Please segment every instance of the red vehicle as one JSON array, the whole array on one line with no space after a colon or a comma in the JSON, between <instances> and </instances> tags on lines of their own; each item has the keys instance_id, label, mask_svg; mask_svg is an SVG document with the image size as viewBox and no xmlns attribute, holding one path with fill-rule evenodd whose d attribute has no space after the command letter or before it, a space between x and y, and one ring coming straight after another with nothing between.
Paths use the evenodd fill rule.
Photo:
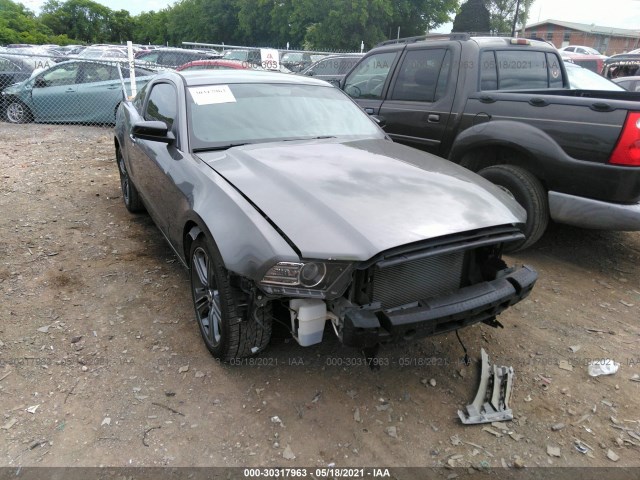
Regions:
<instances>
[{"instance_id":1,"label":"red vehicle","mask_svg":"<svg viewBox=\"0 0 640 480\"><path fill-rule=\"evenodd\" d=\"M197 60L186 63L176 68L177 71L188 70L222 69L254 69L259 68L247 62L237 60L215 59L209 60Z\"/></svg>"},{"instance_id":2,"label":"red vehicle","mask_svg":"<svg viewBox=\"0 0 640 480\"><path fill-rule=\"evenodd\" d=\"M569 59L573 63L587 69L599 74L602 70L606 57L599 55L576 54L566 55L561 50L562 58L565 59Z\"/></svg>"}]
</instances>

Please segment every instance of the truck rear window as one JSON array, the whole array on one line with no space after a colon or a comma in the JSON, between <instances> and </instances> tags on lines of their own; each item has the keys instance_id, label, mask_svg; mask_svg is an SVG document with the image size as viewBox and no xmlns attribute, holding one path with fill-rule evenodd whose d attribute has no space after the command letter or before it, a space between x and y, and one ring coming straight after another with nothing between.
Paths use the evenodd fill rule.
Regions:
<instances>
[{"instance_id":1,"label":"truck rear window","mask_svg":"<svg viewBox=\"0 0 640 480\"><path fill-rule=\"evenodd\" d=\"M481 60L481 67L480 86L481 90L508 90L531 89L563 88L562 72L557 55L533 51L529 52L520 50L516 51L487 51L482 53Z\"/></svg>"}]
</instances>

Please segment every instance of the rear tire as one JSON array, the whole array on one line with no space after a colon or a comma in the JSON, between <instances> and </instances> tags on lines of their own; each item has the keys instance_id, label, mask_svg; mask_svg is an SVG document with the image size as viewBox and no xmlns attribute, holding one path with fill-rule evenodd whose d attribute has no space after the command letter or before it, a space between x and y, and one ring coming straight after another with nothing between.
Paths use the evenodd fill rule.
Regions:
<instances>
[{"instance_id":1,"label":"rear tire","mask_svg":"<svg viewBox=\"0 0 640 480\"><path fill-rule=\"evenodd\" d=\"M249 296L239 288L232 285L230 276L216 247L208 242L204 235L200 235L191 245L189 263L192 295L196 317L201 334L207 348L214 357L226 361L253 355L263 350L268 345L272 330L272 315L270 303L262 307L254 307L249 311Z\"/></svg>"},{"instance_id":2,"label":"rear tire","mask_svg":"<svg viewBox=\"0 0 640 480\"><path fill-rule=\"evenodd\" d=\"M482 169L477 174L509 192L514 198L525 210L527 214L527 219L522 229L525 239L519 242L505 243L505 252L514 252L526 249L538 241L544 233L548 225L549 219L549 210L547 193L538 179L530 172L520 167L509 165L497 165Z\"/></svg>"}]
</instances>

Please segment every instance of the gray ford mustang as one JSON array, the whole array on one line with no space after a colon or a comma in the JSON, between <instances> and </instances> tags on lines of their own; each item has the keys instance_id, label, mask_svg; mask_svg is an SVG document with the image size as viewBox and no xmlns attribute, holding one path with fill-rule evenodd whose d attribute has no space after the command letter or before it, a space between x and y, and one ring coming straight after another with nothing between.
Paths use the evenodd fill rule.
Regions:
<instances>
[{"instance_id":1,"label":"gray ford mustang","mask_svg":"<svg viewBox=\"0 0 640 480\"><path fill-rule=\"evenodd\" d=\"M412 339L450 331L481 321L497 327L497 315L529 294L538 276L531 267L508 268L501 258L503 244L523 238L518 227L526 220L524 211L508 194L473 173L440 158L392 142L378 125L341 91L320 80L277 73L233 71L198 71L194 72L165 72L155 76L133 100L122 103L116 116L115 148L125 206L132 212L147 211L189 271L196 318L206 346L214 356L226 360L256 354L268 345L274 320L285 323L302 347L321 342L327 321L342 343L368 350L386 342Z\"/></svg>"}]
</instances>

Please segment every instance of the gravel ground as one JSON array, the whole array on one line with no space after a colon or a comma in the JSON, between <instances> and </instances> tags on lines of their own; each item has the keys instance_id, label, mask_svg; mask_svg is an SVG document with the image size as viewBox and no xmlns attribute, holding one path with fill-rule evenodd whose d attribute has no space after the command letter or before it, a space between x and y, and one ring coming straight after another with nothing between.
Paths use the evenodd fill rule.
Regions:
<instances>
[{"instance_id":1,"label":"gravel ground","mask_svg":"<svg viewBox=\"0 0 640 480\"><path fill-rule=\"evenodd\" d=\"M462 348L453 334L382 349L380 371L371 371L353 349L342 347L327 329L322 345L303 348L283 334L275 336L265 354L233 365L220 364L207 353L193 318L187 274L147 215L129 215L122 204L110 130L90 127L0 124L0 349L0 466L406 466L462 467L460 475L474 475L489 467L584 466L640 466L640 383L631 379L640 374L640 267L640 233L596 232L553 225L538 246L507 260L532 265L541 273L532 296L500 317L504 330L478 325L460 332L474 362L465 367ZM516 375L512 404L515 420L492 426L463 426L455 413L473 400L478 382L478 360L483 347L496 365L513 365ZM587 362L605 357L621 363L617 374L592 378L587 373ZM586 446L582 453L575 447L577 438Z\"/></svg>"}]
</instances>

